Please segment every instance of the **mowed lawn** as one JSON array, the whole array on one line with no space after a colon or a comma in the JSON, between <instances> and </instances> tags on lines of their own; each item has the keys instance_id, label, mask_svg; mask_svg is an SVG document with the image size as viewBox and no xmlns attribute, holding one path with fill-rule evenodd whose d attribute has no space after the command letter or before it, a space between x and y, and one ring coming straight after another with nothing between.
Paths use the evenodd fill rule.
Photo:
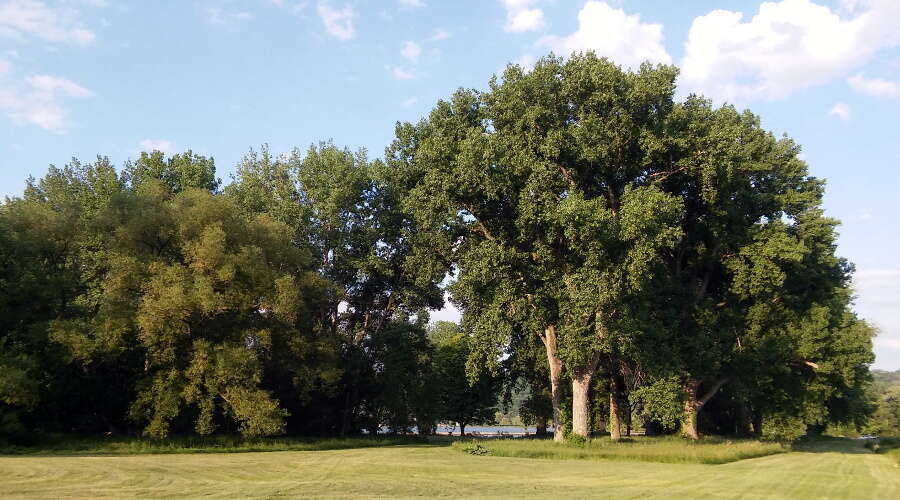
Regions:
<instances>
[{"instance_id":1,"label":"mowed lawn","mask_svg":"<svg viewBox=\"0 0 900 500\"><path fill-rule=\"evenodd\" d=\"M562 460L472 456L446 446L419 445L320 451L162 455L41 457L17 456L0 457L0 498L87 497L91 498L182 497L268 498L273 497L507 497L586 498L900 498L900 469L892 458L868 452L854 441L830 443L809 452L791 452L719 465L675 464L603 460Z\"/></svg>"}]
</instances>

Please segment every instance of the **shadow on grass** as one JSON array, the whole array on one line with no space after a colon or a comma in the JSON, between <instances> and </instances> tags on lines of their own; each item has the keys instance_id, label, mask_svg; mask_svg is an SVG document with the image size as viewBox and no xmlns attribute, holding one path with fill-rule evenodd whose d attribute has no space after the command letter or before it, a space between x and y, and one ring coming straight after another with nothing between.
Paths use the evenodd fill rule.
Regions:
<instances>
[{"instance_id":1,"label":"shadow on grass","mask_svg":"<svg viewBox=\"0 0 900 500\"><path fill-rule=\"evenodd\" d=\"M868 454L873 452L865 448L865 441L857 439L836 437L820 436L802 439L793 445L792 450L797 452L818 453Z\"/></svg>"}]
</instances>

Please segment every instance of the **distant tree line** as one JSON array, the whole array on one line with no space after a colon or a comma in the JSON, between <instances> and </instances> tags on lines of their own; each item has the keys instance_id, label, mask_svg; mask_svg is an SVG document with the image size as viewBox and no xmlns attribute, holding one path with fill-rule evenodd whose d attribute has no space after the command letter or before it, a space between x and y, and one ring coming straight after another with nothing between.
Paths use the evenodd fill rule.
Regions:
<instances>
[{"instance_id":1,"label":"distant tree line","mask_svg":"<svg viewBox=\"0 0 900 500\"><path fill-rule=\"evenodd\" d=\"M523 395L519 415L542 431L549 423L556 439L608 431L614 440L638 425L648 432L751 434L791 438L832 425L862 426L875 409L870 391L873 329L852 312L851 264L835 255L836 222L820 208L825 183L809 175L795 142L764 132L756 116L694 96L675 102L676 68L645 65L633 73L589 53L564 60L549 56L527 71L513 64L484 91L459 90L418 123L400 123L382 161L326 142L276 158L266 148L248 153L223 188L212 159L194 154L143 153L117 170L104 156L91 163L72 162L27 182L24 194L0 204L0 434L21 437L38 431L140 433L153 437L192 433L351 435L362 431L432 432L441 420L464 426L492 421L500 393ZM429 324L428 311L443 306L444 283L463 315L462 324Z\"/></svg>"}]
</instances>

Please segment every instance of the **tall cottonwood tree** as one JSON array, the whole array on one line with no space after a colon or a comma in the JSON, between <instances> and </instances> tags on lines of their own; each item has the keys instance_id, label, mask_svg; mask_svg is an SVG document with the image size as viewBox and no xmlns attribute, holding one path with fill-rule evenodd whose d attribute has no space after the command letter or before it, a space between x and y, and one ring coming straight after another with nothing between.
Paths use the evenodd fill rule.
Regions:
<instances>
[{"instance_id":1,"label":"tall cottonwood tree","mask_svg":"<svg viewBox=\"0 0 900 500\"><path fill-rule=\"evenodd\" d=\"M634 334L641 307L629 307L629 299L640 295L658 258L659 249L672 245L678 235L679 200L653 186L649 168L663 151L666 113L671 109L676 69L646 65L634 74L590 53L565 60L552 57L541 59L530 72L516 66L508 67L501 80L493 79L487 92L460 90L448 101L440 101L426 120L416 124L398 124L396 140L386 155L400 185L406 190L405 205L415 217L421 231L419 256L430 255L432 264L459 272L451 288L455 301L465 310L464 323L475 331L477 341L471 364L495 365L499 350L510 345L509 338L514 327L527 329L542 338L549 364L557 439L561 439L559 375L565 366L572 377L574 433L587 436L588 388L601 357L611 355L623 338Z\"/></svg>"},{"instance_id":2,"label":"tall cottonwood tree","mask_svg":"<svg viewBox=\"0 0 900 500\"><path fill-rule=\"evenodd\" d=\"M669 158L654 165L652 174L660 188L680 198L685 209L680 224L683 236L665 253L666 271L661 273L655 301L660 318L668 327L668 341L659 338L655 349L644 349L645 357L664 370L668 367L681 376L684 394L683 434L694 439L698 438L698 412L727 382L744 389L759 386L753 379L769 370L798 370L795 382L809 375L814 365L826 355L816 349L800 349L806 318L848 284L850 266L835 256L834 221L824 217L820 208L824 183L808 174L806 165L798 157L799 147L788 138L777 139L761 128L758 117L729 106L714 108L709 101L693 96L675 106L668 117L665 149ZM825 329L816 334L827 343L831 340ZM767 353L761 356L753 355L759 348Z\"/></svg>"}]
</instances>

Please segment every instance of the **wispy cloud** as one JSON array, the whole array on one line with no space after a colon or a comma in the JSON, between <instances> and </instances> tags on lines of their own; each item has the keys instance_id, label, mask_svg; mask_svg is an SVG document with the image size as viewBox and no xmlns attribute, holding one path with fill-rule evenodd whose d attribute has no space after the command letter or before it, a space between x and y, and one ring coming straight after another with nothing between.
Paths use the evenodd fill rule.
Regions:
<instances>
[{"instance_id":1,"label":"wispy cloud","mask_svg":"<svg viewBox=\"0 0 900 500\"><path fill-rule=\"evenodd\" d=\"M452 37L452 33L444 28L438 28L435 32L428 40L435 41L439 41L448 39Z\"/></svg>"},{"instance_id":2,"label":"wispy cloud","mask_svg":"<svg viewBox=\"0 0 900 500\"><path fill-rule=\"evenodd\" d=\"M830 116L835 116L845 122L850 120L852 116L852 110L850 106L843 102L838 101L834 104L827 114Z\"/></svg>"},{"instance_id":3,"label":"wispy cloud","mask_svg":"<svg viewBox=\"0 0 900 500\"><path fill-rule=\"evenodd\" d=\"M417 61L422 52L420 46L416 42L409 40L404 43L403 47L400 52L402 56L414 64Z\"/></svg>"},{"instance_id":4,"label":"wispy cloud","mask_svg":"<svg viewBox=\"0 0 900 500\"><path fill-rule=\"evenodd\" d=\"M396 66L391 69L391 73L396 79L403 80L411 80L417 78L417 76L413 70L411 69L400 66Z\"/></svg>"},{"instance_id":5,"label":"wispy cloud","mask_svg":"<svg viewBox=\"0 0 900 500\"><path fill-rule=\"evenodd\" d=\"M860 93L882 98L900 99L900 82L891 81L879 78L866 78L860 74L849 78L848 82L853 89Z\"/></svg>"},{"instance_id":6,"label":"wispy cloud","mask_svg":"<svg viewBox=\"0 0 900 500\"><path fill-rule=\"evenodd\" d=\"M93 95L90 90L68 79L54 75L42 74L15 78L12 73L12 66L9 62L0 60L0 110L15 123L22 125L31 124L55 133L65 133L70 125L68 113L60 102L67 98L87 98Z\"/></svg>"},{"instance_id":7,"label":"wispy cloud","mask_svg":"<svg viewBox=\"0 0 900 500\"><path fill-rule=\"evenodd\" d=\"M233 11L214 7L206 8L206 22L215 25L233 25L251 19L252 15L248 12L244 11Z\"/></svg>"},{"instance_id":8,"label":"wispy cloud","mask_svg":"<svg viewBox=\"0 0 900 500\"><path fill-rule=\"evenodd\" d=\"M81 45L87 45L93 43L96 39L95 33L82 25L79 10L69 4L51 5L39 0L9 0L0 5L0 37L4 37L24 41L33 38L48 42L59 43L71 43Z\"/></svg>"},{"instance_id":9,"label":"wispy cloud","mask_svg":"<svg viewBox=\"0 0 900 500\"><path fill-rule=\"evenodd\" d=\"M333 8L328 2L320 1L317 6L317 11L327 32L334 37L344 41L352 39L355 33L354 24L354 9L348 4L339 9Z\"/></svg>"}]
</instances>

